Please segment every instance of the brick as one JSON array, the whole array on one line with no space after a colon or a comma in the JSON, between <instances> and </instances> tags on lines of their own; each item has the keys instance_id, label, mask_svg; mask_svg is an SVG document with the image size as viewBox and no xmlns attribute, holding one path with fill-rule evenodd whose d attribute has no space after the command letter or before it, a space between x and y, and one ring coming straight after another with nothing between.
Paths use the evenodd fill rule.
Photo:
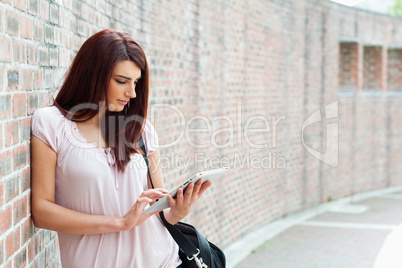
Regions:
<instances>
[{"instance_id":1,"label":"brick","mask_svg":"<svg viewBox=\"0 0 402 268\"><path fill-rule=\"evenodd\" d=\"M7 122L3 125L5 125L5 133L7 133L7 135L5 137L5 147L9 147L9 146L17 144L19 141L19 121L17 120L12 120L14 121Z\"/></svg>"},{"instance_id":2,"label":"brick","mask_svg":"<svg viewBox=\"0 0 402 268\"><path fill-rule=\"evenodd\" d=\"M58 47L63 46L63 35L65 34L65 30L61 28L57 28L57 26L54 30L54 45L58 46L60 46Z\"/></svg>"},{"instance_id":3,"label":"brick","mask_svg":"<svg viewBox=\"0 0 402 268\"><path fill-rule=\"evenodd\" d=\"M1 2L6 3L4 4L12 5L12 0L1 0Z\"/></svg>"},{"instance_id":4,"label":"brick","mask_svg":"<svg viewBox=\"0 0 402 268\"><path fill-rule=\"evenodd\" d=\"M21 90L28 91L32 90L32 73L33 73L32 69L28 68L21 68L21 74L22 72L21 81Z\"/></svg>"},{"instance_id":5,"label":"brick","mask_svg":"<svg viewBox=\"0 0 402 268\"><path fill-rule=\"evenodd\" d=\"M63 3L63 7L68 10L71 11L73 8L73 0L64 0Z\"/></svg>"},{"instance_id":6,"label":"brick","mask_svg":"<svg viewBox=\"0 0 402 268\"><path fill-rule=\"evenodd\" d=\"M37 93L36 92L34 93L28 93L28 115L34 114L32 113L39 108L39 98Z\"/></svg>"},{"instance_id":7,"label":"brick","mask_svg":"<svg viewBox=\"0 0 402 268\"><path fill-rule=\"evenodd\" d=\"M35 90L43 88L43 69L37 69L33 70L34 75L33 76L33 89Z\"/></svg>"},{"instance_id":8,"label":"brick","mask_svg":"<svg viewBox=\"0 0 402 268\"><path fill-rule=\"evenodd\" d=\"M26 93L15 93L13 96L13 116L15 117L19 116L23 116L27 115L27 106Z\"/></svg>"},{"instance_id":9,"label":"brick","mask_svg":"<svg viewBox=\"0 0 402 268\"><path fill-rule=\"evenodd\" d=\"M4 205L5 201L4 203L4 181L2 180L0 180L0 208ZM1 261L1 257L0 259Z\"/></svg>"},{"instance_id":10,"label":"brick","mask_svg":"<svg viewBox=\"0 0 402 268\"><path fill-rule=\"evenodd\" d=\"M81 40L81 39L78 35L74 35L73 38L73 49L78 51L79 50L83 43Z\"/></svg>"},{"instance_id":11,"label":"brick","mask_svg":"<svg viewBox=\"0 0 402 268\"><path fill-rule=\"evenodd\" d=\"M39 58L38 49L37 45L32 44L28 43L27 44L27 64L32 65L39 65Z\"/></svg>"},{"instance_id":12,"label":"brick","mask_svg":"<svg viewBox=\"0 0 402 268\"><path fill-rule=\"evenodd\" d=\"M16 170L27 164L29 159L28 158L28 146L25 144L22 145L17 147L13 149L14 168L14 170Z\"/></svg>"},{"instance_id":13,"label":"brick","mask_svg":"<svg viewBox=\"0 0 402 268\"><path fill-rule=\"evenodd\" d=\"M16 255L13 262L15 267L26 267L27 255L27 250L25 246L17 255Z\"/></svg>"},{"instance_id":14,"label":"brick","mask_svg":"<svg viewBox=\"0 0 402 268\"><path fill-rule=\"evenodd\" d=\"M46 88L53 88L53 69L45 69L44 72L44 83L45 81L44 86Z\"/></svg>"},{"instance_id":15,"label":"brick","mask_svg":"<svg viewBox=\"0 0 402 268\"><path fill-rule=\"evenodd\" d=\"M24 195L13 203L13 225L17 225L21 220L27 216L27 195Z\"/></svg>"},{"instance_id":16,"label":"brick","mask_svg":"<svg viewBox=\"0 0 402 268\"><path fill-rule=\"evenodd\" d=\"M17 90L19 89L19 70L16 68L18 67L10 66L7 70L7 89L8 91Z\"/></svg>"},{"instance_id":17,"label":"brick","mask_svg":"<svg viewBox=\"0 0 402 268\"><path fill-rule=\"evenodd\" d=\"M31 140L30 139L30 130L31 118L29 117L20 120L20 143Z\"/></svg>"},{"instance_id":18,"label":"brick","mask_svg":"<svg viewBox=\"0 0 402 268\"><path fill-rule=\"evenodd\" d=\"M19 36L19 30L20 26L19 21L19 16L16 12L8 10L6 12L6 33L11 34L9 35Z\"/></svg>"},{"instance_id":19,"label":"brick","mask_svg":"<svg viewBox=\"0 0 402 268\"><path fill-rule=\"evenodd\" d=\"M10 260L9 260L4 264L4 268L14 268L13 265L11 258Z\"/></svg>"},{"instance_id":20,"label":"brick","mask_svg":"<svg viewBox=\"0 0 402 268\"><path fill-rule=\"evenodd\" d=\"M32 32L33 26L32 28L33 23L32 19L26 16L21 15L20 17L21 29L20 36L25 39L32 40Z\"/></svg>"},{"instance_id":21,"label":"brick","mask_svg":"<svg viewBox=\"0 0 402 268\"><path fill-rule=\"evenodd\" d=\"M38 256L34 261L34 267L36 268L45 267L49 266L45 263L44 254L44 252L39 254L39 258Z\"/></svg>"},{"instance_id":22,"label":"brick","mask_svg":"<svg viewBox=\"0 0 402 268\"><path fill-rule=\"evenodd\" d=\"M15 7L23 11L24 11L28 10L26 8L26 4L27 6L26 0L14 0L14 7Z\"/></svg>"},{"instance_id":23,"label":"brick","mask_svg":"<svg viewBox=\"0 0 402 268\"><path fill-rule=\"evenodd\" d=\"M61 48L59 51L59 67L68 68L69 64L71 63L70 58L70 52L66 50Z\"/></svg>"},{"instance_id":24,"label":"brick","mask_svg":"<svg viewBox=\"0 0 402 268\"><path fill-rule=\"evenodd\" d=\"M68 49L71 50L73 45L73 34L71 33L69 34L67 34L63 35L63 44L67 50Z\"/></svg>"},{"instance_id":25,"label":"brick","mask_svg":"<svg viewBox=\"0 0 402 268\"><path fill-rule=\"evenodd\" d=\"M6 133L2 131L4 131L3 127L3 123L0 123L0 151L4 148L4 144L5 138L4 133ZM1 206L1 201L0 203L0 208Z\"/></svg>"},{"instance_id":26,"label":"brick","mask_svg":"<svg viewBox=\"0 0 402 268\"><path fill-rule=\"evenodd\" d=\"M59 23L59 7L55 5L51 5L50 8L50 21L55 24L58 25Z\"/></svg>"},{"instance_id":27,"label":"brick","mask_svg":"<svg viewBox=\"0 0 402 268\"><path fill-rule=\"evenodd\" d=\"M3 90L5 87L5 78L4 80L5 72L5 68L2 66L0 66L0 91L4 91Z\"/></svg>"},{"instance_id":28,"label":"brick","mask_svg":"<svg viewBox=\"0 0 402 268\"><path fill-rule=\"evenodd\" d=\"M3 21L5 16L5 12L3 7L0 7L0 32L4 33L4 23Z\"/></svg>"},{"instance_id":29,"label":"brick","mask_svg":"<svg viewBox=\"0 0 402 268\"><path fill-rule=\"evenodd\" d=\"M70 31L68 32L75 33L76 33L77 23L77 17L73 15L69 14L68 13L69 17L69 26L71 27L67 28Z\"/></svg>"},{"instance_id":30,"label":"brick","mask_svg":"<svg viewBox=\"0 0 402 268\"><path fill-rule=\"evenodd\" d=\"M49 2L45 0L39 0L39 6L40 18L41 18L46 21L49 21Z\"/></svg>"},{"instance_id":31,"label":"brick","mask_svg":"<svg viewBox=\"0 0 402 268\"><path fill-rule=\"evenodd\" d=\"M5 181L4 185L5 189L5 201L6 203L10 201L16 197L18 195L19 191L19 186L16 175L14 177L9 179Z\"/></svg>"},{"instance_id":32,"label":"brick","mask_svg":"<svg viewBox=\"0 0 402 268\"><path fill-rule=\"evenodd\" d=\"M37 20L33 20L33 38L35 41L42 42L44 41L44 25L41 21Z\"/></svg>"},{"instance_id":33,"label":"brick","mask_svg":"<svg viewBox=\"0 0 402 268\"><path fill-rule=\"evenodd\" d=\"M45 245L49 243L51 240L51 231L49 230L44 230L43 241Z\"/></svg>"},{"instance_id":34,"label":"brick","mask_svg":"<svg viewBox=\"0 0 402 268\"><path fill-rule=\"evenodd\" d=\"M39 96L39 107L45 107L49 106L53 104L53 98L55 98L54 93L55 95L55 91L53 90L54 91L42 92Z\"/></svg>"},{"instance_id":35,"label":"brick","mask_svg":"<svg viewBox=\"0 0 402 268\"><path fill-rule=\"evenodd\" d=\"M6 240L6 257L7 259L19 249L20 245L20 227L16 227L12 232L7 235Z\"/></svg>"},{"instance_id":36,"label":"brick","mask_svg":"<svg viewBox=\"0 0 402 268\"><path fill-rule=\"evenodd\" d=\"M11 117L12 113L12 106L11 95L9 94L5 95L0 95L0 119L8 118Z\"/></svg>"},{"instance_id":37,"label":"brick","mask_svg":"<svg viewBox=\"0 0 402 268\"><path fill-rule=\"evenodd\" d=\"M30 187L30 167L28 167L21 172L20 183L20 192L23 193L29 189ZM29 203L28 206L29 208ZM29 213L29 210L28 211Z\"/></svg>"},{"instance_id":38,"label":"brick","mask_svg":"<svg viewBox=\"0 0 402 268\"><path fill-rule=\"evenodd\" d=\"M49 62L50 66L56 66L57 68L58 64L58 48L49 48Z\"/></svg>"},{"instance_id":39,"label":"brick","mask_svg":"<svg viewBox=\"0 0 402 268\"><path fill-rule=\"evenodd\" d=\"M35 250L35 236L34 236L35 234L33 233L33 237L31 238L34 238L29 241L28 246L27 259L28 263L31 263L34 259L37 254L37 252ZM33 228L34 230L34 227Z\"/></svg>"},{"instance_id":40,"label":"brick","mask_svg":"<svg viewBox=\"0 0 402 268\"><path fill-rule=\"evenodd\" d=\"M83 3L80 1L73 1L73 10L72 10L75 15L81 17L81 12Z\"/></svg>"},{"instance_id":41,"label":"brick","mask_svg":"<svg viewBox=\"0 0 402 268\"><path fill-rule=\"evenodd\" d=\"M40 94L39 99L39 106L41 107L45 107L49 106L52 102L52 97L51 97L54 92L44 92Z\"/></svg>"},{"instance_id":42,"label":"brick","mask_svg":"<svg viewBox=\"0 0 402 268\"><path fill-rule=\"evenodd\" d=\"M88 14L87 17L84 18L87 18L89 23L93 25L95 25L95 10L91 8L88 8L87 10Z\"/></svg>"},{"instance_id":43,"label":"brick","mask_svg":"<svg viewBox=\"0 0 402 268\"><path fill-rule=\"evenodd\" d=\"M0 35L0 52L1 50L0 57L0 61L3 62L11 62L12 60L12 41L10 37L4 35Z\"/></svg>"},{"instance_id":44,"label":"brick","mask_svg":"<svg viewBox=\"0 0 402 268\"><path fill-rule=\"evenodd\" d=\"M28 13L35 16L38 15L39 11L39 0L28 0L28 4L27 9L28 7Z\"/></svg>"},{"instance_id":45,"label":"brick","mask_svg":"<svg viewBox=\"0 0 402 268\"><path fill-rule=\"evenodd\" d=\"M5 259L4 246L5 242L4 244L4 239L0 239L0 263L4 263Z\"/></svg>"},{"instance_id":46,"label":"brick","mask_svg":"<svg viewBox=\"0 0 402 268\"><path fill-rule=\"evenodd\" d=\"M87 35L86 28L87 22L85 20L81 19L78 18L77 21L77 33L83 36L86 36Z\"/></svg>"},{"instance_id":47,"label":"brick","mask_svg":"<svg viewBox=\"0 0 402 268\"><path fill-rule=\"evenodd\" d=\"M46 246L45 251L45 263L48 264L49 264L54 257L54 243L50 243L48 244L50 245Z\"/></svg>"},{"instance_id":48,"label":"brick","mask_svg":"<svg viewBox=\"0 0 402 268\"><path fill-rule=\"evenodd\" d=\"M26 63L27 56L26 55L26 42L22 40L14 39L12 40L13 46L13 61L15 62L24 63L22 64Z\"/></svg>"},{"instance_id":49,"label":"brick","mask_svg":"<svg viewBox=\"0 0 402 268\"><path fill-rule=\"evenodd\" d=\"M41 45L38 49L39 53L39 64L42 66L49 66L48 47L42 46Z\"/></svg>"},{"instance_id":50,"label":"brick","mask_svg":"<svg viewBox=\"0 0 402 268\"><path fill-rule=\"evenodd\" d=\"M45 24L44 32L45 36L45 43L52 44L54 43L54 27L50 25Z\"/></svg>"},{"instance_id":51,"label":"brick","mask_svg":"<svg viewBox=\"0 0 402 268\"><path fill-rule=\"evenodd\" d=\"M7 230L11 228L12 224L12 208L9 204L9 206L4 207L1 209L0 210L0 234L2 234L6 232Z\"/></svg>"},{"instance_id":52,"label":"brick","mask_svg":"<svg viewBox=\"0 0 402 268\"><path fill-rule=\"evenodd\" d=\"M12 171L12 165L13 161L12 156L12 152L11 150L7 150L7 151L0 153L0 176L2 177L7 175L11 173Z\"/></svg>"},{"instance_id":53,"label":"brick","mask_svg":"<svg viewBox=\"0 0 402 268\"><path fill-rule=\"evenodd\" d=\"M62 28L56 28L56 30L62 31L64 34L71 33L69 30L70 28L70 17L72 17L72 16L67 9L63 8L61 9L59 9L59 21L61 22L62 26Z\"/></svg>"}]
</instances>

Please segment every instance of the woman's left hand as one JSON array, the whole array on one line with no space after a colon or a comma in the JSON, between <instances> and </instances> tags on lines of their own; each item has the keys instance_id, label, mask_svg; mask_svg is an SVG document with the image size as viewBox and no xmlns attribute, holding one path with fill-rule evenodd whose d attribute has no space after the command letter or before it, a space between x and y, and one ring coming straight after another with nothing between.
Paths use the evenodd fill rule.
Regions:
<instances>
[{"instance_id":1,"label":"woman's left hand","mask_svg":"<svg viewBox=\"0 0 402 268\"><path fill-rule=\"evenodd\" d=\"M209 188L212 184L210 181L204 182L200 179L195 183L197 184L191 183L189 184L184 193L183 192L183 188L179 188L175 199L169 194L167 198L170 205L170 211L167 213L165 213L165 217L168 222L172 224L176 223L186 216L190 211L195 202L198 200L208 187Z\"/></svg>"}]
</instances>

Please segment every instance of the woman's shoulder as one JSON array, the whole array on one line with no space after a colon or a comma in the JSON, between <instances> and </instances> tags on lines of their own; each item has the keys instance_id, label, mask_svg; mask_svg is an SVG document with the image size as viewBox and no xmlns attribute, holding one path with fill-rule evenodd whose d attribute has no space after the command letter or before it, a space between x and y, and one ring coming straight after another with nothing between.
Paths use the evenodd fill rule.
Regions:
<instances>
[{"instance_id":1,"label":"woman's shoulder","mask_svg":"<svg viewBox=\"0 0 402 268\"><path fill-rule=\"evenodd\" d=\"M50 106L48 107L40 108L34 111L33 116L40 117L46 117L55 118L59 117L60 118L64 117L64 116L59 110L56 106Z\"/></svg>"},{"instance_id":2,"label":"woman's shoulder","mask_svg":"<svg viewBox=\"0 0 402 268\"><path fill-rule=\"evenodd\" d=\"M156 131L153 125L150 121L151 120L145 119L143 130L142 134L148 137L158 136L157 135Z\"/></svg>"},{"instance_id":3,"label":"woman's shoulder","mask_svg":"<svg viewBox=\"0 0 402 268\"><path fill-rule=\"evenodd\" d=\"M145 119L145 124L142 135L144 139L147 151L148 156L158 149L159 145L159 141L158 136L153 125L152 124L148 119Z\"/></svg>"},{"instance_id":4,"label":"woman's shoulder","mask_svg":"<svg viewBox=\"0 0 402 268\"><path fill-rule=\"evenodd\" d=\"M62 128L62 124L64 124L65 118L64 116L59 110L56 106L49 106L51 107L46 107L35 110L32 116L32 120L31 125L33 129L39 128L43 128L54 129Z\"/></svg>"},{"instance_id":5,"label":"woman's shoulder","mask_svg":"<svg viewBox=\"0 0 402 268\"><path fill-rule=\"evenodd\" d=\"M60 112L58 108L54 106L49 107L41 108L35 111L32 116L31 129L31 133L35 136L39 138L50 146L57 153L64 139L65 125L64 115Z\"/></svg>"},{"instance_id":6,"label":"woman's shoulder","mask_svg":"<svg viewBox=\"0 0 402 268\"><path fill-rule=\"evenodd\" d=\"M64 116L59 110L56 106L49 106L51 107L46 107L35 110L32 116L32 121L33 125L36 121L38 121L52 125L55 126L59 124L64 122L65 117Z\"/></svg>"}]
</instances>

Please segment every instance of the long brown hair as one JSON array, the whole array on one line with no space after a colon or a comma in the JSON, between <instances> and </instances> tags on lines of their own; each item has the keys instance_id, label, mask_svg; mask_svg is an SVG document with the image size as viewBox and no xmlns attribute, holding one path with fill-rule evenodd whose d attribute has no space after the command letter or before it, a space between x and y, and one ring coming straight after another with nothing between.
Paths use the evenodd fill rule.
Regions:
<instances>
[{"instance_id":1,"label":"long brown hair","mask_svg":"<svg viewBox=\"0 0 402 268\"><path fill-rule=\"evenodd\" d=\"M89 120L99 113L100 103L107 102L107 88L116 64L123 60L129 60L135 63L141 70L141 76L136 85L136 97L132 99L122 112L114 112L106 110L105 116L101 131L106 143L114 152L118 168L123 172L130 159L130 154L139 152L135 145L141 136L147 114L149 87L149 75L148 66L145 54L141 47L129 34L110 29L106 29L95 34L86 40L79 50L70 66L60 90L53 103L63 115L76 122L84 122ZM121 118L130 119L122 123Z\"/></svg>"}]
</instances>

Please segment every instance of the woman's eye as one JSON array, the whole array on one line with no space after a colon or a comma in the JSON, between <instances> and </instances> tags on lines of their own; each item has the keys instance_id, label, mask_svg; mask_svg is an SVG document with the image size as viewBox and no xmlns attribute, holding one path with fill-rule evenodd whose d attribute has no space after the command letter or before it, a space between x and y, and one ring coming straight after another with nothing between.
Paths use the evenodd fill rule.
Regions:
<instances>
[{"instance_id":1,"label":"woman's eye","mask_svg":"<svg viewBox=\"0 0 402 268\"><path fill-rule=\"evenodd\" d=\"M116 80L115 81L120 84L124 84L126 82L122 81Z\"/></svg>"}]
</instances>

